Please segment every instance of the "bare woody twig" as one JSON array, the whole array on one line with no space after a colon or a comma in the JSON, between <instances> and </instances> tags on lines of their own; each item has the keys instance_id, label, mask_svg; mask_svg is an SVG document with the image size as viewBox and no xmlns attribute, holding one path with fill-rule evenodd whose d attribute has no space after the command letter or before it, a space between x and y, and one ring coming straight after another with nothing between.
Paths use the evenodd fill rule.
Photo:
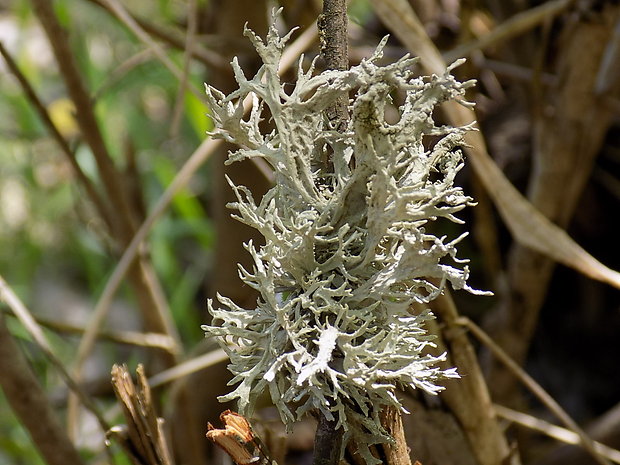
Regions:
<instances>
[{"instance_id":1,"label":"bare woody twig","mask_svg":"<svg viewBox=\"0 0 620 465\"><path fill-rule=\"evenodd\" d=\"M103 0L105 7L109 9L118 19L124 25L141 41L152 50L155 55L174 76L181 82L186 82L186 88L194 94L200 100L205 101L204 93L185 79L183 70L178 67L166 54L161 46L151 38L149 34L141 27L135 19L124 7L121 3L116 0Z\"/></svg>"},{"instance_id":2,"label":"bare woody twig","mask_svg":"<svg viewBox=\"0 0 620 465\"><path fill-rule=\"evenodd\" d=\"M558 426L540 418L499 405L494 404L494 408L498 416L512 422L544 434L567 444L579 445L581 442L580 436L571 430ZM594 446L597 452L603 457L620 464L620 451L607 446L594 440Z\"/></svg>"},{"instance_id":3,"label":"bare woody twig","mask_svg":"<svg viewBox=\"0 0 620 465\"><path fill-rule=\"evenodd\" d=\"M91 100L76 64L74 56L70 48L66 32L61 26L55 14L52 3L45 0L32 0L33 7L48 37L68 92L76 107L77 120L84 138L91 149L103 182L106 188L106 194L111 200L116 209L115 222L112 229L126 237L131 236L131 228L132 218L127 196L123 195L124 191L120 176L107 149L92 107Z\"/></svg>"},{"instance_id":4,"label":"bare woody twig","mask_svg":"<svg viewBox=\"0 0 620 465\"><path fill-rule=\"evenodd\" d=\"M447 63L451 63L457 59L464 57L477 50L481 50L505 41L530 30L547 20L559 14L568 8L575 0L552 0L544 3L521 13L517 14L496 27L487 34L471 42L466 43L444 54L444 59Z\"/></svg>"},{"instance_id":5,"label":"bare woody twig","mask_svg":"<svg viewBox=\"0 0 620 465\"><path fill-rule=\"evenodd\" d=\"M131 15L134 21L146 32L153 37L178 50L185 50L185 42L180 33L176 33L172 31L166 30L160 26L138 17L134 15ZM215 52L205 48L200 43L194 43L192 47L188 51L193 58L211 68L217 68L222 69L226 68L230 65L222 56ZM114 11L110 9L110 5L103 0L87 0L97 5L102 8L107 12L114 15Z\"/></svg>"},{"instance_id":6,"label":"bare woody twig","mask_svg":"<svg viewBox=\"0 0 620 465\"><path fill-rule=\"evenodd\" d=\"M347 70L349 66L347 25L348 21L347 16L347 7L346 0L323 0L323 11L319 16L317 23L319 34L321 54L325 61L327 69L338 70ZM336 100L332 106L326 110L329 121L335 124L336 129L342 130L348 118L348 114L347 110L348 102L345 95Z\"/></svg>"},{"instance_id":7,"label":"bare woody twig","mask_svg":"<svg viewBox=\"0 0 620 465\"><path fill-rule=\"evenodd\" d=\"M90 148L96 163L106 196L115 212L111 218L113 222L111 230L120 247L124 248L130 241L134 234L137 216L130 203L128 189L107 148L88 91L76 64L66 32L60 24L53 7L53 3L45 0L31 0L34 10L47 36L69 95L76 107L77 121L84 139ZM129 276L131 284L134 289L147 330L168 334L175 339L176 346L180 349L179 339L160 285L150 263L143 255L128 265L134 264ZM95 343L97 330L102 323L92 318L79 346L74 369L75 376L78 380L85 361ZM68 424L75 424L78 410L75 397L71 396L69 400ZM160 357L166 364L176 363L175 355L168 352L161 352Z\"/></svg>"},{"instance_id":8,"label":"bare woody twig","mask_svg":"<svg viewBox=\"0 0 620 465\"><path fill-rule=\"evenodd\" d=\"M41 350L59 372L65 383L80 399L85 406L93 413L104 432L108 427L107 423L101 414L88 396L71 376L61 361L57 357L52 349L41 328L35 320L30 312L0 275L0 300L6 303L13 313L19 320ZM0 312L0 318L4 318L3 312Z\"/></svg>"},{"instance_id":9,"label":"bare woody twig","mask_svg":"<svg viewBox=\"0 0 620 465\"><path fill-rule=\"evenodd\" d=\"M184 106L184 98L188 83L189 74L191 59L191 53L193 46L196 41L196 35L198 23L198 5L196 0L189 0L187 18L187 24L188 22L185 46L185 51L183 65L183 71L179 85L170 126L170 133L172 137L177 137L180 127Z\"/></svg>"},{"instance_id":10,"label":"bare woody twig","mask_svg":"<svg viewBox=\"0 0 620 465\"><path fill-rule=\"evenodd\" d=\"M329 420L323 415L319 413L317 430L315 436L314 450L313 465L337 465L340 459L343 440L343 433L342 428L336 429L337 420Z\"/></svg>"},{"instance_id":11,"label":"bare woody twig","mask_svg":"<svg viewBox=\"0 0 620 465\"><path fill-rule=\"evenodd\" d=\"M338 70L347 70L349 66L348 58L347 5L346 0L323 0L323 11L317 19L321 54L325 62L327 69ZM343 438L343 427L337 428L337 419L328 419L322 413L318 412L318 424L315 439L313 465L337 465L342 454ZM326 111L326 116L335 129L341 131L346 127L346 123L349 117L348 112L348 102L346 96L338 98Z\"/></svg>"},{"instance_id":12,"label":"bare woody twig","mask_svg":"<svg viewBox=\"0 0 620 465\"><path fill-rule=\"evenodd\" d=\"M448 356L447 366L454 366L464 376L440 394L443 400L461 426L471 446L471 452L476 463L483 465L509 464L516 465L520 463L519 458L513 455L509 445L495 417L489 392L477 359L476 353L466 333L457 323L459 315L455 304L448 289L444 289L443 293L430 303L430 307L439 320L428 322L430 332L436 336L436 355L446 352ZM433 284L440 286L440 281L436 280ZM442 322L440 327L438 321Z\"/></svg>"},{"instance_id":13,"label":"bare woody twig","mask_svg":"<svg viewBox=\"0 0 620 465\"><path fill-rule=\"evenodd\" d=\"M162 349L172 352L175 348L174 341L167 335L156 333L118 330L100 329L97 334L97 337L115 343L124 344L133 346ZM79 335L85 333L86 328L66 322L32 315L35 322L41 326L60 333ZM12 315L10 311L2 311L7 314Z\"/></svg>"},{"instance_id":14,"label":"bare woody twig","mask_svg":"<svg viewBox=\"0 0 620 465\"><path fill-rule=\"evenodd\" d=\"M91 99L76 65L75 60L69 45L66 32L59 23L51 3L44 0L32 0L35 11L45 30L53 50L68 91L76 107L77 119L82 133L94 156L106 193L116 213L113 231L120 244L124 246L130 242L135 230L134 218L122 177L116 168L106 146L98 123L95 117ZM141 305L148 329L166 333L178 340L174 326L171 321L166 303L150 269L143 260L138 259L138 266L134 270L132 282L137 290L138 298L143 299ZM84 339L88 339L93 336L87 332ZM86 350L77 351L83 354Z\"/></svg>"},{"instance_id":15,"label":"bare woody twig","mask_svg":"<svg viewBox=\"0 0 620 465\"><path fill-rule=\"evenodd\" d=\"M198 371L203 370L209 367L228 360L228 355L221 349L214 350L183 362L173 367L158 373L149 379L149 387L154 388L159 387L163 385L188 376Z\"/></svg>"},{"instance_id":16,"label":"bare woody twig","mask_svg":"<svg viewBox=\"0 0 620 465\"><path fill-rule=\"evenodd\" d=\"M83 465L83 462L74 446L69 439L49 403L45 392L36 378L28 362L7 328L4 315L0 312L0 378L0 383L9 404L29 433L35 446L49 465Z\"/></svg>"},{"instance_id":17,"label":"bare woody twig","mask_svg":"<svg viewBox=\"0 0 620 465\"><path fill-rule=\"evenodd\" d=\"M385 408L381 415L381 423L395 442L383 444L383 448L386 458L387 465L411 465L410 451L407 445L403 424L402 414L399 410L391 406Z\"/></svg>"}]
</instances>

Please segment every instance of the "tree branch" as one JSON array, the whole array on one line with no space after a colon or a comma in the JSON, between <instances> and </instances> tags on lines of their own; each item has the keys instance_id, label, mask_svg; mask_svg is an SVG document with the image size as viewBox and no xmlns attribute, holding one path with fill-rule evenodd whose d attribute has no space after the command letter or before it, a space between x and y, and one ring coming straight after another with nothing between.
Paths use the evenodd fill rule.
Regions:
<instances>
[{"instance_id":1,"label":"tree branch","mask_svg":"<svg viewBox=\"0 0 620 465\"><path fill-rule=\"evenodd\" d=\"M336 429L337 420L329 420L319 412L318 417L318 425L315 437L313 465L337 465L339 462L342 448L343 436L342 428Z\"/></svg>"},{"instance_id":2,"label":"tree branch","mask_svg":"<svg viewBox=\"0 0 620 465\"><path fill-rule=\"evenodd\" d=\"M66 434L54 412L51 408L45 392L36 378L28 362L7 328L4 315L0 312L0 377L0 384L9 404L21 422L28 431L36 448L48 465L84 465L76 449Z\"/></svg>"},{"instance_id":3,"label":"tree branch","mask_svg":"<svg viewBox=\"0 0 620 465\"><path fill-rule=\"evenodd\" d=\"M75 62L74 56L70 48L66 32L61 26L55 14L52 3L45 0L31 0L34 10L45 31L53 51L68 92L76 108L77 120L84 139L93 153L103 183L106 189L106 194L116 209L117 214L111 218L116 220L112 230L126 241L130 239L132 235L131 225L132 221L131 209L128 203L128 199L118 171L114 165L105 143L93 110L91 99Z\"/></svg>"},{"instance_id":4,"label":"tree branch","mask_svg":"<svg viewBox=\"0 0 620 465\"><path fill-rule=\"evenodd\" d=\"M323 11L319 16L317 23L319 31L320 47L320 51L326 65L326 69L337 70L347 70L349 66L348 50L347 17L347 5L345 0L324 0L323 5ZM348 100L346 96L342 96L337 100L326 111L329 121L332 122L337 130L342 131L348 119Z\"/></svg>"}]
</instances>

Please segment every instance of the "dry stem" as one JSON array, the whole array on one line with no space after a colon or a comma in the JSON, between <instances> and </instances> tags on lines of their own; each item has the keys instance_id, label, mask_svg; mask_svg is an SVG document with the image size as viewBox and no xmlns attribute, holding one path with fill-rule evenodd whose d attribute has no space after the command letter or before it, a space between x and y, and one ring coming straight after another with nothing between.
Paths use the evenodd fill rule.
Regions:
<instances>
[{"instance_id":1,"label":"dry stem","mask_svg":"<svg viewBox=\"0 0 620 465\"><path fill-rule=\"evenodd\" d=\"M0 379L0 383L9 404L29 433L35 446L49 465L84 465L79 454L65 432L50 405L44 390L36 378L28 362L7 328L4 315L0 312Z\"/></svg>"},{"instance_id":2,"label":"dry stem","mask_svg":"<svg viewBox=\"0 0 620 465\"><path fill-rule=\"evenodd\" d=\"M323 0L323 11L317 20L317 25L319 33L321 55L325 61L327 69L340 70L347 70L349 66L348 51L348 28L347 5L346 0ZM317 412L318 424L315 439L313 465L337 465L342 454L343 440L343 427L337 428L337 419L328 420L321 411ZM335 100L326 111L327 118L333 124L335 129L341 131L346 127L346 123L349 117L348 112L348 100L345 95Z\"/></svg>"},{"instance_id":3,"label":"dry stem","mask_svg":"<svg viewBox=\"0 0 620 465\"><path fill-rule=\"evenodd\" d=\"M599 463L603 465L610 465L609 461L597 452L594 442L587 434L553 398L526 372L487 334L479 327L469 319L464 317L459 317L457 323L465 327L483 344L497 357L500 362L506 366L509 371L527 387L529 391L554 413L558 419L579 436L581 443L585 449L589 451L594 459Z\"/></svg>"}]
</instances>

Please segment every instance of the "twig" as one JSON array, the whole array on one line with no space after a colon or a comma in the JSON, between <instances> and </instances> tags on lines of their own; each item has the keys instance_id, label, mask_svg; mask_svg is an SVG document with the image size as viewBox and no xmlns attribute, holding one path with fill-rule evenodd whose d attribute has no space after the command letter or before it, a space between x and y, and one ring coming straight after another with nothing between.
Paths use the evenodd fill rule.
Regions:
<instances>
[{"instance_id":1,"label":"twig","mask_svg":"<svg viewBox=\"0 0 620 465\"><path fill-rule=\"evenodd\" d=\"M323 0L323 10L317 20L320 44L320 52L325 62L327 69L336 70L347 70L349 66L348 55L348 28L347 5L346 0ZM319 410L317 414L318 424L314 441L314 450L313 465L337 465L342 454L343 440L343 427L337 428L337 420L328 418ZM325 111L328 120L337 131L344 131L349 118L348 111L348 99L345 95L335 100ZM329 162L325 160L326 167L329 167Z\"/></svg>"},{"instance_id":2,"label":"twig","mask_svg":"<svg viewBox=\"0 0 620 465\"><path fill-rule=\"evenodd\" d=\"M228 359L228 355L220 348L181 363L173 367L163 371L149 378L149 386L152 388L156 388L176 380L190 375L196 372L217 364L222 362Z\"/></svg>"},{"instance_id":3,"label":"twig","mask_svg":"<svg viewBox=\"0 0 620 465\"><path fill-rule=\"evenodd\" d=\"M535 396L563 423L576 434L579 436L581 445L587 450L598 463L605 465L610 465L609 461L600 455L596 449L594 442L587 434L553 398L526 372L498 345L478 326L469 319L465 317L460 317L457 322L461 325L465 327L501 361L523 384Z\"/></svg>"},{"instance_id":4,"label":"twig","mask_svg":"<svg viewBox=\"0 0 620 465\"><path fill-rule=\"evenodd\" d=\"M116 219L112 229L126 238L131 236L131 211L127 198L124 194L125 190L120 180L121 178L112 161L93 111L91 100L76 64L68 42L66 32L60 25L53 9L53 4L45 0L31 0L35 11L47 35L66 86L68 92L76 107L77 120L83 136L90 148L96 161L101 178L106 188L106 194L113 204L117 214L111 218Z\"/></svg>"},{"instance_id":5,"label":"twig","mask_svg":"<svg viewBox=\"0 0 620 465\"><path fill-rule=\"evenodd\" d=\"M0 52L4 58L8 67L17 79L24 91L25 95L32 105L51 135L67 158L79 180L84 187L89 197L108 226L112 228L111 216L106 206L88 177L84 173L78 163L74 153L67 142L51 119L45 107L30 84L26 77L21 71L0 40Z\"/></svg>"},{"instance_id":6,"label":"twig","mask_svg":"<svg viewBox=\"0 0 620 465\"><path fill-rule=\"evenodd\" d=\"M53 51L68 92L76 108L77 120L83 136L93 154L107 195L116 213L111 218L114 222L111 228L121 248L129 243L135 231L134 216L125 184L110 155L104 141L103 136L96 118L90 97L71 51L66 31L61 26L55 13L52 3L45 0L32 0L33 7L47 35ZM167 303L155 274L143 256L135 262L130 278L148 329L168 334L177 341L179 340L171 318ZM94 344L96 332L101 322L97 326L86 331L78 349L78 357L74 368L75 378L79 379L86 357L84 348ZM75 397L70 396L68 412L68 424L75 424L77 416L77 405ZM174 363L174 356L169 353L162 353L162 358L168 363Z\"/></svg>"},{"instance_id":7,"label":"twig","mask_svg":"<svg viewBox=\"0 0 620 465\"><path fill-rule=\"evenodd\" d=\"M161 46L152 39L149 35L128 12L121 3L116 0L103 0L103 2L123 24L141 41L150 49L164 65L179 81L183 82L184 76L183 72L166 54ZM187 88L198 98L205 103L206 99L203 92L199 90L195 85L188 84Z\"/></svg>"},{"instance_id":8,"label":"twig","mask_svg":"<svg viewBox=\"0 0 620 465\"><path fill-rule=\"evenodd\" d=\"M116 292L119 288L137 255L143 242L147 237L152 227L162 215L170 204L175 195L185 186L191 177L197 170L210 156L216 147L221 144L221 140L206 139L195 151L173 180L156 204L153 210L142 224L125 250L121 258L117 263L115 268L98 300L78 349L78 362L85 360L94 346L98 329L102 324L106 317Z\"/></svg>"},{"instance_id":9,"label":"twig","mask_svg":"<svg viewBox=\"0 0 620 465\"><path fill-rule=\"evenodd\" d=\"M494 408L498 416L510 421L531 429L568 444L579 445L581 442L579 435L568 429L555 425L544 420L525 413L514 410L500 405L494 404ZM620 463L620 451L607 446L597 441L593 441L594 447L599 454L604 457L615 463Z\"/></svg>"},{"instance_id":10,"label":"twig","mask_svg":"<svg viewBox=\"0 0 620 465\"><path fill-rule=\"evenodd\" d=\"M318 423L314 443L314 448L313 465L338 465L342 452L343 434L342 427L336 430L337 420L328 420L323 414L318 413Z\"/></svg>"},{"instance_id":11,"label":"twig","mask_svg":"<svg viewBox=\"0 0 620 465\"><path fill-rule=\"evenodd\" d=\"M601 95L612 92L609 91L613 89L613 83L617 81L620 77L620 19L617 19L613 32L613 34L606 46L597 77L594 90L597 95Z\"/></svg>"},{"instance_id":12,"label":"twig","mask_svg":"<svg viewBox=\"0 0 620 465\"><path fill-rule=\"evenodd\" d=\"M392 406L387 406L381 413L381 422L383 426L394 440L394 444L383 444L383 448L385 452L387 465L411 465L410 451L406 441L403 424L402 415L398 409Z\"/></svg>"},{"instance_id":13,"label":"twig","mask_svg":"<svg viewBox=\"0 0 620 465\"><path fill-rule=\"evenodd\" d=\"M174 465L172 457L169 451L166 439L163 433L163 419L159 418L155 411L149 386L142 365L138 365L137 372L137 388L134 384L126 366L113 365L112 374L112 384L117 398L122 408L126 423L126 428L115 427L108 431L107 435L115 438L125 449L135 465Z\"/></svg>"},{"instance_id":14,"label":"twig","mask_svg":"<svg viewBox=\"0 0 620 465\"><path fill-rule=\"evenodd\" d=\"M88 396L71 376L65 367L55 354L45 336L41 328L34 319L31 313L0 275L0 301L4 301L19 320L41 350L59 372L65 383L78 397L85 407L92 412L98 421L103 431L106 431L109 427L106 421ZM0 311L0 319L4 320L4 315ZM3 374L0 378L4 378Z\"/></svg>"},{"instance_id":15,"label":"twig","mask_svg":"<svg viewBox=\"0 0 620 465\"><path fill-rule=\"evenodd\" d=\"M175 344L173 339L169 336L164 334L132 331L114 330L106 330L99 328L96 337L102 339L117 343L143 347L162 349L172 352L175 350ZM87 328L68 323L50 319L39 316L32 315L35 322L42 326L61 333L74 334L83 334ZM14 314L7 310L2 312L14 317Z\"/></svg>"},{"instance_id":16,"label":"twig","mask_svg":"<svg viewBox=\"0 0 620 465\"><path fill-rule=\"evenodd\" d=\"M327 69L336 70L347 70L349 66L347 25L348 21L346 0L323 0L323 11L319 16L317 23L319 32L320 46L320 52L325 61ZM330 122L332 122L337 130L342 131L344 128L348 119L348 100L346 96L341 96L325 111Z\"/></svg>"},{"instance_id":17,"label":"twig","mask_svg":"<svg viewBox=\"0 0 620 465\"><path fill-rule=\"evenodd\" d=\"M11 407L29 433L35 446L49 465L80 465L84 464L78 452L66 434L49 403L45 392L36 378L28 362L11 335L5 323L4 315L0 314L0 380L0 384Z\"/></svg>"},{"instance_id":18,"label":"twig","mask_svg":"<svg viewBox=\"0 0 620 465\"><path fill-rule=\"evenodd\" d=\"M441 295L430 303L430 307L438 319L428 322L429 332L437 337L435 341L437 345L433 355L448 354L444 367L455 367L465 377L452 383L440 396L459 423L471 447L474 461L480 464L491 465L500 463L508 465L519 465L520 459L512 453L506 438L495 417L489 392L474 348L466 332L457 323L459 314L449 289L444 289ZM442 285L439 280L432 281L438 287ZM415 308L421 310L420 306L416 304Z\"/></svg>"},{"instance_id":19,"label":"twig","mask_svg":"<svg viewBox=\"0 0 620 465\"><path fill-rule=\"evenodd\" d=\"M528 82L532 82L536 77L536 72L532 69L509 63L480 57L473 60L474 64L478 67L483 69L487 69L497 74L506 76L519 81ZM541 84L548 87L557 86L558 82L558 77L550 73L541 73L540 78Z\"/></svg>"},{"instance_id":20,"label":"twig","mask_svg":"<svg viewBox=\"0 0 620 465\"><path fill-rule=\"evenodd\" d=\"M165 30L161 27L146 20L138 17L130 13L130 15L133 19L145 32L178 50L184 50L185 43L181 35L172 33ZM191 57L209 67L221 69L228 68L229 64L222 56L211 50L204 48L200 43L194 43L190 51ZM115 15L108 5L102 0L87 0L100 7L110 14Z\"/></svg>"},{"instance_id":21,"label":"twig","mask_svg":"<svg viewBox=\"0 0 620 465\"><path fill-rule=\"evenodd\" d=\"M614 19L620 18L620 6L616 3L605 3L603 8L590 11L586 16L575 14L562 26L562 32L553 44L547 44L549 36L559 35L551 32L551 23L543 31L543 50L555 50L554 71L560 78L556 87L542 90L539 82L531 88L534 108L532 148L533 163L527 189L527 196L532 205L559 228L567 229L577 211L609 129L614 123L615 116L605 104L605 97L595 93L597 72L603 61L607 44L613 35ZM506 274L510 290L499 303L494 312L486 318L485 326L493 334L496 341L514 360L523 365L536 330L556 264L553 260L524 244L515 244L509 249ZM490 385L497 401L514 406L519 396L511 374L501 364L493 363L489 368ZM542 53L534 68L539 79L547 62ZM613 86L609 92L620 91L620 81L612 80Z\"/></svg>"},{"instance_id":22,"label":"twig","mask_svg":"<svg viewBox=\"0 0 620 465\"><path fill-rule=\"evenodd\" d=\"M446 63L451 63L457 59L470 55L473 51L482 50L488 47L510 39L532 29L547 20L561 13L572 4L575 0L555 0L542 3L541 5L515 15L496 27L488 33L478 39L460 46L442 55Z\"/></svg>"},{"instance_id":23,"label":"twig","mask_svg":"<svg viewBox=\"0 0 620 465\"><path fill-rule=\"evenodd\" d=\"M148 49L143 49L129 57L109 72L99 87L93 92L92 99L95 101L99 100L103 94L121 80L123 76L135 68L151 60L154 56L153 50L146 48Z\"/></svg>"},{"instance_id":24,"label":"twig","mask_svg":"<svg viewBox=\"0 0 620 465\"><path fill-rule=\"evenodd\" d=\"M191 51L195 42L195 38L197 30L198 18L198 6L196 0L189 0L187 11L187 20L188 24L187 29L185 45L185 49L182 73L173 112L170 127L170 134L173 138L177 137L184 107L184 97L188 82L188 77L191 60Z\"/></svg>"}]
</instances>

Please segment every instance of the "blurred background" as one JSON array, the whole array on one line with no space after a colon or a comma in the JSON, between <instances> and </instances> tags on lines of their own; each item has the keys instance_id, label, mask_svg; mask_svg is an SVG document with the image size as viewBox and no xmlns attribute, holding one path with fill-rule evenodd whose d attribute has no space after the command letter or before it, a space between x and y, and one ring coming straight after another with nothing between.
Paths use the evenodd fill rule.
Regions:
<instances>
[{"instance_id":1,"label":"blurred background","mask_svg":"<svg viewBox=\"0 0 620 465\"><path fill-rule=\"evenodd\" d=\"M250 188L257 198L271 185L271 175L265 167L248 162L223 167L229 145L205 145L211 125L202 96L204 81L228 93L237 87L228 63L237 55L248 77L261 65L243 31L244 23L264 37L273 8L285 7L276 27L283 32L297 25L291 57L305 52L305 64L319 53L314 25L322 7L320 0L131 0L0 0L0 276L39 322L56 355L77 378L111 424L122 423L108 375L113 363L145 364L148 377L216 350L216 343L205 340L199 325L208 322L206 299L218 292L251 309L257 296L237 278L237 263L249 263L242 244L254 234L230 218L225 204L233 198L223 174ZM384 35L391 34L383 60L388 63L407 53L417 55L401 26L388 15L404 3L418 17L426 34L449 62L463 56L469 60L455 71L459 79L478 81L468 98L476 103L476 117L491 157L507 178L531 203L589 253L611 269L620 270L620 249L617 225L620 209L620 1L448 0L350 0L349 5L350 64L369 56ZM494 298L453 293L459 312L477 322L591 434L611 446L620 448L620 295L617 289L519 244L495 208L496 199L467 162L457 181L479 204L462 213L466 226L440 225L450 237L470 230L459 256L471 258L471 287L494 291ZM228 391L225 362L219 361L171 377L155 390L158 412L166 418L178 464L221 463L203 439L207 421L214 422L225 407L215 399ZM106 454L102 430L89 412L73 408L63 379L7 304L0 304L7 325L87 463L131 463L118 446ZM502 420L508 439L526 464L595 463L588 454ZM554 417L481 347L477 348L493 401L553 421ZM0 391L0 464L45 463ZM314 438L311 421L286 439L268 407L259 422L288 463L305 463ZM160 210L136 259L109 302L100 299L121 256L144 221L159 206ZM475 463L462 459L427 457L422 463ZM161 198L176 176L178 188L169 202ZM98 330L96 345L89 351L83 335ZM283 81L293 82L295 65L283 71ZM439 111L437 120L449 123ZM95 307L102 319L93 319Z\"/></svg>"}]
</instances>

